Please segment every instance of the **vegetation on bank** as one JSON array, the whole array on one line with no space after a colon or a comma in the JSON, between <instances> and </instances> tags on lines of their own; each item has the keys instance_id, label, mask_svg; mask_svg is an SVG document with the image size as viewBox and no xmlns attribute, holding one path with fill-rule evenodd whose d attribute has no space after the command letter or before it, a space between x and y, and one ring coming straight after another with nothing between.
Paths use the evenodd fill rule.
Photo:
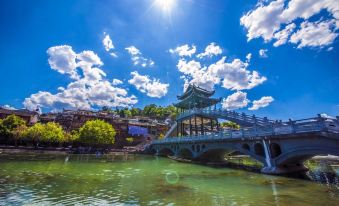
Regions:
<instances>
[{"instance_id":1,"label":"vegetation on bank","mask_svg":"<svg viewBox=\"0 0 339 206\"><path fill-rule=\"evenodd\" d=\"M45 124L37 123L30 127L26 126L26 122L21 118L15 115L11 115L4 119L0 119L0 139L1 143L3 143L17 146L20 145L49 146L64 146L76 144L77 145L113 145L115 141L116 132L112 125L101 120L92 120L88 121L78 130L74 130L70 132L64 131L62 127L58 123L50 122Z\"/></svg>"},{"instance_id":2,"label":"vegetation on bank","mask_svg":"<svg viewBox=\"0 0 339 206\"><path fill-rule=\"evenodd\" d=\"M220 123L221 127L226 128L238 130L240 129L240 125L236 123L229 121L225 122L222 122Z\"/></svg>"},{"instance_id":3,"label":"vegetation on bank","mask_svg":"<svg viewBox=\"0 0 339 206\"><path fill-rule=\"evenodd\" d=\"M175 118L177 114L177 109L172 105L170 105L166 107L158 106L154 104L149 104L151 105L146 105L143 109L135 108L128 109L128 108L121 109L117 108L113 111L112 109L107 107L103 107L102 110L109 113L113 113L121 116L122 117L144 116L152 118L166 119L168 117L175 119Z\"/></svg>"}]
</instances>

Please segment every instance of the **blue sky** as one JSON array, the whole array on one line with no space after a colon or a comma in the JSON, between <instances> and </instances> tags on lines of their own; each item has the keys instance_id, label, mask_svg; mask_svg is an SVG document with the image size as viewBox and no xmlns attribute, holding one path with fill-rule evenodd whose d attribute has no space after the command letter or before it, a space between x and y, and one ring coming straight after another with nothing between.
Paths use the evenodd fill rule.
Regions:
<instances>
[{"instance_id":1,"label":"blue sky","mask_svg":"<svg viewBox=\"0 0 339 206\"><path fill-rule=\"evenodd\" d=\"M147 104L154 103L165 106L174 103L177 95L182 93L185 83L195 83L202 87L216 89L216 97L223 97L222 107L229 109L234 109L248 113L282 119L311 117L319 113L324 113L334 116L339 114L338 11L338 6L332 1L309 0L310 6L314 5L317 10L311 10L299 5L297 0L281 0L265 2L251 1L168 0L80 1L30 1L6 0L0 2L0 70L1 74L0 105L9 105L16 108L27 107L31 109L39 105L44 112L66 108L74 108L97 109L104 105L142 107ZM106 49L103 41L107 34L112 42Z\"/></svg>"}]
</instances>

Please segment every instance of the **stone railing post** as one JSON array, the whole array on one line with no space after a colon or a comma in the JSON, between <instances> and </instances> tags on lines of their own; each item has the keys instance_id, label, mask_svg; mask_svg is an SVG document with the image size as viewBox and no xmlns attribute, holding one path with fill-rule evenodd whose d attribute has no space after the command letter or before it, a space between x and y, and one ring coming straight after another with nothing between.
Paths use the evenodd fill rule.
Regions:
<instances>
[{"instance_id":1,"label":"stone railing post","mask_svg":"<svg viewBox=\"0 0 339 206\"><path fill-rule=\"evenodd\" d=\"M326 126L325 122L326 118L322 117L321 114L317 114L317 118L319 130L326 130Z\"/></svg>"},{"instance_id":2,"label":"stone railing post","mask_svg":"<svg viewBox=\"0 0 339 206\"><path fill-rule=\"evenodd\" d=\"M290 124L292 129L292 133L296 133L295 123L296 122L292 121L292 119L289 119L289 124Z\"/></svg>"},{"instance_id":3,"label":"stone railing post","mask_svg":"<svg viewBox=\"0 0 339 206\"><path fill-rule=\"evenodd\" d=\"M273 123L269 124L271 125L271 129L272 135L275 135L275 131L274 124Z\"/></svg>"}]
</instances>

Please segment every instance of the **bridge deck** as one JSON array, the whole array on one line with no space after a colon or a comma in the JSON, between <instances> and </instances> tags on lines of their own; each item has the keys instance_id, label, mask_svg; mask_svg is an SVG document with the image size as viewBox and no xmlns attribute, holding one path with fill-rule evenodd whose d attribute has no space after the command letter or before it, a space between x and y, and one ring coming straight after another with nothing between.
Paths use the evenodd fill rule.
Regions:
<instances>
[{"instance_id":1,"label":"bridge deck","mask_svg":"<svg viewBox=\"0 0 339 206\"><path fill-rule=\"evenodd\" d=\"M317 117L315 118L305 119L294 121L286 122L278 124L274 124L263 126L256 126L239 130L228 130L196 136L177 137L173 137L167 138L160 140L153 140L151 144L163 144L181 142L204 141L213 141L222 139L237 138L242 138L265 137L272 137L280 135L293 135L301 133L320 132L329 132L334 133L339 135L339 125L337 119L329 118Z\"/></svg>"}]
</instances>

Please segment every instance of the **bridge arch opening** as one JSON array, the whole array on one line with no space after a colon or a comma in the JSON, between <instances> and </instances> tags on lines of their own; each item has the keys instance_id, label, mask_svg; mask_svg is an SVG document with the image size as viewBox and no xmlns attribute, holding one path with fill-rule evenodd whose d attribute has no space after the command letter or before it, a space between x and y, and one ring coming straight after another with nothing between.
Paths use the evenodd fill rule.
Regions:
<instances>
[{"instance_id":1,"label":"bridge arch opening","mask_svg":"<svg viewBox=\"0 0 339 206\"><path fill-rule=\"evenodd\" d=\"M160 149L160 150L158 154L160 156L167 156L165 157L169 156L173 156L174 154L174 153L171 149L167 148L164 148Z\"/></svg>"},{"instance_id":2,"label":"bridge arch opening","mask_svg":"<svg viewBox=\"0 0 339 206\"><path fill-rule=\"evenodd\" d=\"M153 148L150 148L149 153L151 154L155 154L156 152L157 151Z\"/></svg>"},{"instance_id":3,"label":"bridge arch opening","mask_svg":"<svg viewBox=\"0 0 339 206\"><path fill-rule=\"evenodd\" d=\"M280 156L282 153L280 145L276 143L271 143L270 145L270 149L272 158L274 158Z\"/></svg>"},{"instance_id":4,"label":"bridge arch opening","mask_svg":"<svg viewBox=\"0 0 339 206\"><path fill-rule=\"evenodd\" d=\"M231 154L229 153L233 152L228 149L218 148L220 149L211 149L204 152L199 156L199 160L203 161L212 162L222 162L226 161L226 155Z\"/></svg>"},{"instance_id":5,"label":"bridge arch opening","mask_svg":"<svg viewBox=\"0 0 339 206\"><path fill-rule=\"evenodd\" d=\"M200 152L200 145L197 145L196 148L197 152Z\"/></svg>"},{"instance_id":6,"label":"bridge arch opening","mask_svg":"<svg viewBox=\"0 0 339 206\"><path fill-rule=\"evenodd\" d=\"M263 157L265 156L265 153L263 145L260 143L256 143L254 146L254 150L255 154Z\"/></svg>"},{"instance_id":7,"label":"bridge arch opening","mask_svg":"<svg viewBox=\"0 0 339 206\"><path fill-rule=\"evenodd\" d=\"M185 159L193 159L193 155L192 151L186 148L181 149L178 153L178 156Z\"/></svg>"},{"instance_id":8,"label":"bridge arch opening","mask_svg":"<svg viewBox=\"0 0 339 206\"><path fill-rule=\"evenodd\" d=\"M250 151L250 146L246 143L242 145L242 148L248 151Z\"/></svg>"}]
</instances>

